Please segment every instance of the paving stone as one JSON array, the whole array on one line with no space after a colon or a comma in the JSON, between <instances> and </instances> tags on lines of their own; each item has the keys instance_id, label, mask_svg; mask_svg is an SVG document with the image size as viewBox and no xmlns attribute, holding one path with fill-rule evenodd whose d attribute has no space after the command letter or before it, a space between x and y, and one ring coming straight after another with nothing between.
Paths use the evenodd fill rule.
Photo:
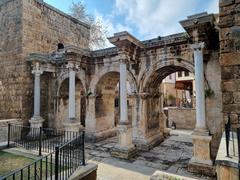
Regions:
<instances>
[{"instance_id":1,"label":"paving stone","mask_svg":"<svg viewBox=\"0 0 240 180\"><path fill-rule=\"evenodd\" d=\"M97 149L95 150L100 151L105 152L110 151L106 148L102 147L95 148Z\"/></svg>"},{"instance_id":2,"label":"paving stone","mask_svg":"<svg viewBox=\"0 0 240 180\"><path fill-rule=\"evenodd\" d=\"M113 148L116 144L117 143L109 143L111 144L106 144L102 146L105 148L109 148L109 149Z\"/></svg>"},{"instance_id":3,"label":"paving stone","mask_svg":"<svg viewBox=\"0 0 240 180\"><path fill-rule=\"evenodd\" d=\"M186 175L189 177L199 177L198 175L192 174L187 172L188 163L193 154L192 149L192 143L187 141L188 140L183 141L185 137L184 133L179 133L179 135L173 135L168 138L162 143L151 150L147 152L138 152L138 156L137 156L130 160L122 160L115 158L111 157L110 151L117 141L117 138L113 138L103 141L99 142L95 144L93 143L88 146L88 150L86 150L86 153L89 153L88 159L94 160L98 162L105 162L109 160L116 162L123 162L129 164L133 167L149 168L157 170L167 171L172 173L176 173L180 175Z\"/></svg>"},{"instance_id":4,"label":"paving stone","mask_svg":"<svg viewBox=\"0 0 240 180\"><path fill-rule=\"evenodd\" d=\"M111 156L109 153L106 153L102 152L95 155L98 157L107 158Z\"/></svg>"},{"instance_id":5,"label":"paving stone","mask_svg":"<svg viewBox=\"0 0 240 180\"><path fill-rule=\"evenodd\" d=\"M171 167L167 169L168 172L176 174L179 168L180 167L175 166L171 166Z\"/></svg>"}]
</instances>

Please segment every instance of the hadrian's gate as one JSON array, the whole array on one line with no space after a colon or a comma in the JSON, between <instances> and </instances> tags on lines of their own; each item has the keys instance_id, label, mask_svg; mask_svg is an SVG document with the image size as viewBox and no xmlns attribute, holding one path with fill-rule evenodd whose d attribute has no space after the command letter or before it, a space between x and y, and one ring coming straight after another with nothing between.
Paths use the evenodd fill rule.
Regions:
<instances>
[{"instance_id":1,"label":"hadrian's gate","mask_svg":"<svg viewBox=\"0 0 240 180\"><path fill-rule=\"evenodd\" d=\"M72 46L65 45L65 49L60 49L52 55L44 54L31 54L28 58L35 68L39 68L43 73L54 73L51 93L49 101L53 103L54 111L53 115L45 122L52 126L61 128L74 126L80 129L85 128L88 140L97 141L106 138L114 136L118 133L119 139L119 143L115 150L113 150L113 155L127 158L134 154L135 148L143 150L148 150L163 141L168 132L166 128L166 117L163 112L163 98L160 86L163 79L174 72L183 71L188 71L196 74L196 97L197 105L196 109L197 115L195 131L193 138L194 144L194 156L190 163L194 167L201 168L201 164L212 166L211 158L215 158L221 132L222 115L221 110L222 98L220 84L220 67L218 59L218 44L215 40L218 34L217 30L214 25L215 21L214 14L202 14L188 17L188 19L180 22L187 32L145 41L140 41L128 33L124 32L113 34L115 35L108 40L117 47L94 51L90 51ZM214 96L210 98L204 98L204 89L211 88L214 92ZM198 148L200 144L204 146L200 153ZM73 111L70 107L72 102Z\"/></svg>"}]
</instances>

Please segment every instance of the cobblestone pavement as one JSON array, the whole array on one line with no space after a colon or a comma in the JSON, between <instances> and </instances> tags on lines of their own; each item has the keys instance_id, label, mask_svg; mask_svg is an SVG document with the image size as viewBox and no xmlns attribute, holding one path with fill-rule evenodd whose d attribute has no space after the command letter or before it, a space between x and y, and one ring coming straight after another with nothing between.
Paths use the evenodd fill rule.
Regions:
<instances>
[{"instance_id":1,"label":"cobblestone pavement","mask_svg":"<svg viewBox=\"0 0 240 180\"><path fill-rule=\"evenodd\" d=\"M108 180L112 179L116 180L121 179L126 179L119 175L121 174L115 175L113 174L121 171L119 170L126 170L127 179L145 179L149 179L150 175L156 170L161 170L180 175L197 178L198 179L213 179L211 178L205 177L198 174L193 174L187 171L187 166L189 161L193 154L192 149L191 131L173 130L175 131L171 131L170 135L166 140L159 145L148 152L139 152L137 156L129 161L123 160L118 159L111 157L110 152L113 147L116 143L117 139L116 137L105 140L100 142L94 143L86 143L86 159L98 164L98 180ZM116 172L114 168L119 168ZM128 171L131 170L132 174Z\"/></svg>"}]
</instances>

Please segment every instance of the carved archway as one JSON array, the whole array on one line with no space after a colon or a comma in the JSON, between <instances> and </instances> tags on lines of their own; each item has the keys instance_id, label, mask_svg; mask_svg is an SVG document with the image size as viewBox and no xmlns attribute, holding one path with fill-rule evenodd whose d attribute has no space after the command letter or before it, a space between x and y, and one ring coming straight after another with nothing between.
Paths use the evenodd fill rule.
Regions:
<instances>
[{"instance_id":1,"label":"carved archway","mask_svg":"<svg viewBox=\"0 0 240 180\"><path fill-rule=\"evenodd\" d=\"M55 127L59 128L63 128L63 124L64 124L68 117L68 109L69 89L69 75L68 71L64 71L58 78L55 82L56 91L57 97L56 95L55 108L55 122ZM85 126L86 106L86 102L85 97L86 92L85 79L83 75L79 72L76 75L75 95L76 105L76 119L81 122L82 125Z\"/></svg>"},{"instance_id":2,"label":"carved archway","mask_svg":"<svg viewBox=\"0 0 240 180\"><path fill-rule=\"evenodd\" d=\"M90 83L89 92L90 92L95 95L96 100L95 101L95 110L96 126L96 130L97 132L101 132L105 131L106 133L105 137L107 136L109 137L115 135L115 128L118 123L119 119L119 109L118 98L119 100L118 94L119 82L120 76L119 67L115 67L114 66L110 67L104 67L100 72L95 75ZM128 73L128 81L127 83L129 92L127 93L130 94L135 94L137 90L136 89L136 82L133 76L129 71ZM129 97L128 102L129 111L134 111L135 105L134 108L131 102L132 101ZM133 120L132 119L132 114L134 113L129 112L129 119Z\"/></svg>"},{"instance_id":3,"label":"carved archway","mask_svg":"<svg viewBox=\"0 0 240 180\"><path fill-rule=\"evenodd\" d=\"M139 79L139 91L140 96L139 109L138 113L140 118L140 122L138 123L136 132L133 137L134 141L138 142L142 139L147 138L152 139L153 142L157 142L163 138L159 134L164 134L164 130L166 126L166 117L163 112L163 99L162 94L160 90L160 85L162 82L162 80L171 74L180 71L188 71L194 74L194 67L193 62L182 59L170 59L168 58L167 62L161 59L144 71Z\"/></svg>"},{"instance_id":4,"label":"carved archway","mask_svg":"<svg viewBox=\"0 0 240 180\"><path fill-rule=\"evenodd\" d=\"M141 78L142 79L139 84L139 92L145 92L146 90L149 86L152 87L155 85L159 85L162 81L164 78L173 73L179 71L184 71L186 70L192 73L194 73L194 67L193 63L187 60L181 59L172 59L168 58L168 60L166 61L160 60L150 66L150 68L145 70ZM153 80L154 78L154 82Z\"/></svg>"},{"instance_id":5,"label":"carved archway","mask_svg":"<svg viewBox=\"0 0 240 180\"><path fill-rule=\"evenodd\" d=\"M104 67L98 72L100 73L96 73L95 78L94 76L90 83L89 90L89 91L93 93L93 94L96 93L96 88L98 83L103 76L108 73L112 72L116 72L120 74L120 72L119 67L113 66L107 66L109 67ZM127 71L128 74L127 79L129 82L131 90L131 93L137 93L137 85L136 81L134 77L130 71Z\"/></svg>"}]
</instances>

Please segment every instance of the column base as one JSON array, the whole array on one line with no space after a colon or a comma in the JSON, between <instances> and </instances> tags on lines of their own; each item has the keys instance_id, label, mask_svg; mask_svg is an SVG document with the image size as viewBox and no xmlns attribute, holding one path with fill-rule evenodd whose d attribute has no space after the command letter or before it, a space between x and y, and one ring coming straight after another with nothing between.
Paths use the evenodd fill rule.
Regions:
<instances>
[{"instance_id":1,"label":"column base","mask_svg":"<svg viewBox=\"0 0 240 180\"><path fill-rule=\"evenodd\" d=\"M65 131L74 132L79 132L84 130L84 127L80 124L82 123L74 122L68 122L70 123L65 123L64 126Z\"/></svg>"},{"instance_id":2,"label":"column base","mask_svg":"<svg viewBox=\"0 0 240 180\"><path fill-rule=\"evenodd\" d=\"M164 140L163 135L162 136L159 132L159 134L157 134L153 136L149 137L145 139L135 139L133 140L134 144L136 144L137 149L143 151L148 151L154 147L160 144Z\"/></svg>"},{"instance_id":3,"label":"column base","mask_svg":"<svg viewBox=\"0 0 240 180\"><path fill-rule=\"evenodd\" d=\"M41 116L33 116L29 121L31 127L34 128L38 128L42 127L44 120Z\"/></svg>"},{"instance_id":4,"label":"column base","mask_svg":"<svg viewBox=\"0 0 240 180\"><path fill-rule=\"evenodd\" d=\"M113 128L111 129L99 132L86 132L85 137L86 137L86 141L91 142L98 142L106 139L109 138L113 137L117 135L116 130L117 129Z\"/></svg>"},{"instance_id":5,"label":"column base","mask_svg":"<svg viewBox=\"0 0 240 180\"><path fill-rule=\"evenodd\" d=\"M197 162L194 161L196 160L192 158L189 163L188 166L188 171L193 173L197 173L204 174L204 175L213 177L216 176L216 170L214 166L212 165L208 165L209 163L211 164L210 161L206 161L204 164Z\"/></svg>"},{"instance_id":6,"label":"column base","mask_svg":"<svg viewBox=\"0 0 240 180\"><path fill-rule=\"evenodd\" d=\"M132 128L130 124L121 124L117 126L118 138L118 143L113 149L111 152L111 155L114 157L116 157L124 159L129 159L135 156L137 152L136 149L136 148L132 143Z\"/></svg>"},{"instance_id":7,"label":"column base","mask_svg":"<svg viewBox=\"0 0 240 180\"><path fill-rule=\"evenodd\" d=\"M130 159L136 156L137 152L137 150L135 146L133 145L128 147L124 147L117 145L112 149L111 154L111 156L123 159Z\"/></svg>"},{"instance_id":8,"label":"column base","mask_svg":"<svg viewBox=\"0 0 240 180\"><path fill-rule=\"evenodd\" d=\"M206 130L202 129L195 129L195 130L192 135L193 141L193 152L194 156L191 159L188 166L188 170L191 172L197 173L201 173L205 175L212 176L216 175L215 174L215 170L213 166L213 163L211 159L210 152L210 143L212 139L212 138Z\"/></svg>"},{"instance_id":9,"label":"column base","mask_svg":"<svg viewBox=\"0 0 240 180\"><path fill-rule=\"evenodd\" d=\"M171 135L170 134L171 129L169 128L165 128L163 134L164 138L165 138Z\"/></svg>"},{"instance_id":10,"label":"column base","mask_svg":"<svg viewBox=\"0 0 240 180\"><path fill-rule=\"evenodd\" d=\"M30 126L30 130L27 136L28 139L34 139L39 138L40 134L40 127L44 126L43 125L44 119L40 116L34 116L29 120Z\"/></svg>"}]
</instances>

